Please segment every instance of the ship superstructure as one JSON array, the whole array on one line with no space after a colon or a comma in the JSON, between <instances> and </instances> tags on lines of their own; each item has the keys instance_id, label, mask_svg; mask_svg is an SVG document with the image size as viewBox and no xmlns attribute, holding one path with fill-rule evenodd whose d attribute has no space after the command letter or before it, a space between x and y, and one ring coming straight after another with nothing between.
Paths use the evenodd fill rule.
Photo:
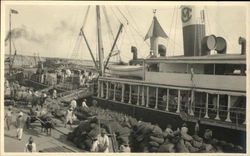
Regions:
<instances>
[{"instance_id":1,"label":"ship superstructure","mask_svg":"<svg viewBox=\"0 0 250 156\"><path fill-rule=\"evenodd\" d=\"M139 66L128 68L123 66L110 68L111 75L99 76L95 99L103 106L129 113L139 118L141 117L152 122L159 122L163 125L167 123L174 123L179 119L192 123L199 121L203 124L209 126L222 128L226 132L232 130L241 131L245 135L246 127L246 58L245 43L243 38L239 38L239 42L242 46L242 51L237 54L226 54L227 46L226 40L222 37L218 36L205 34L204 11L202 7L198 8L193 6L182 6L181 10L183 29L184 56L166 56L166 48L162 45L157 43L157 37L167 37L163 30L151 28L156 24L160 26L155 16L152 24L146 37L151 38L151 56L146 59L136 60L136 55L134 55L134 64L138 64ZM131 49L133 53L137 50L134 46ZM212 51L216 51L214 55L209 54ZM136 74L138 79L133 79Z\"/></svg>"}]
</instances>

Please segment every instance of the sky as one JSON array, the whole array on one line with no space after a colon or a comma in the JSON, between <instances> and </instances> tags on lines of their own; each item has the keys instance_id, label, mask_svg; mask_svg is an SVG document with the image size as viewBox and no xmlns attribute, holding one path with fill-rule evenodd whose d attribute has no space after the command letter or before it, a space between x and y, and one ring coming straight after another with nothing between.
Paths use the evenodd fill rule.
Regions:
<instances>
[{"instance_id":1,"label":"sky","mask_svg":"<svg viewBox=\"0 0 250 156\"><path fill-rule=\"evenodd\" d=\"M6 38L9 27L9 18L8 14L10 8L17 10L19 14L12 14L12 31L14 44L18 54L29 55L33 55L39 53L40 56L72 58L90 60L91 58L85 42L81 36L79 40L80 29L83 24L85 14L88 7L87 5L80 5L72 3L62 5L60 3L52 5L18 4L5 5L4 34ZM167 56L179 55L183 55L182 28L180 13L180 4L176 5L169 4L158 5L154 3L156 5L106 5L108 19L111 27L112 33L110 31L103 10L103 6L101 6L102 33L105 57L107 56L111 48L114 39L111 34L115 36L118 30L120 23L124 23L124 27L118 39L117 47L120 51L121 59L126 62L132 58L132 54L130 51L130 46L136 46L138 49L138 57L146 57L149 53L149 41L143 39L149 28L153 18L153 9L156 9L156 16L163 29L169 37L168 39L161 39L160 43L164 44L167 48ZM209 5L205 5L206 33L208 35L213 34L217 36L221 36L225 38L228 44L227 53L240 53L240 46L238 43L239 36L246 37L246 18L247 12L246 7L242 6ZM87 38L95 57L97 52L96 21L95 7L93 4L90 8L88 17L84 29ZM9 50L8 42L5 42L5 51L7 54ZM112 60L116 60L117 57L113 57Z\"/></svg>"}]
</instances>

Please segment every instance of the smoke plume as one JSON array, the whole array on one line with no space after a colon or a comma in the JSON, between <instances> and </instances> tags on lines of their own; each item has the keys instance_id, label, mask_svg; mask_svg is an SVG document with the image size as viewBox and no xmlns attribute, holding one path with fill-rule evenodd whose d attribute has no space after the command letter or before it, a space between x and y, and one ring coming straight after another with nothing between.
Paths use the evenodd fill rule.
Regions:
<instances>
[{"instance_id":1,"label":"smoke plume","mask_svg":"<svg viewBox=\"0 0 250 156\"><path fill-rule=\"evenodd\" d=\"M30 30L27 29L26 26L23 25L22 27L12 29L10 34L10 32L8 32L6 37L5 40L5 41L9 40L10 36L11 36L12 39L19 39L21 38L26 40L29 41L40 43L44 42L44 40L43 36L38 34L34 31Z\"/></svg>"}]
</instances>

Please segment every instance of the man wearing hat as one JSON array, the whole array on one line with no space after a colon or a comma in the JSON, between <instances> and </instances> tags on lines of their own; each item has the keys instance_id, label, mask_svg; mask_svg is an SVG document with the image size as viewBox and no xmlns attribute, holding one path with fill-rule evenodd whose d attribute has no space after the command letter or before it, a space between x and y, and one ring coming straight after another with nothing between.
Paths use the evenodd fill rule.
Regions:
<instances>
[{"instance_id":1,"label":"man wearing hat","mask_svg":"<svg viewBox=\"0 0 250 156\"><path fill-rule=\"evenodd\" d=\"M124 141L120 147L120 152L126 153L130 153L131 151L131 150L128 143L127 142L126 140L125 143Z\"/></svg>"},{"instance_id":2,"label":"man wearing hat","mask_svg":"<svg viewBox=\"0 0 250 156\"><path fill-rule=\"evenodd\" d=\"M23 115L24 114L20 111L16 120L17 132L17 137L20 141L22 139L23 129L25 122Z\"/></svg>"},{"instance_id":3,"label":"man wearing hat","mask_svg":"<svg viewBox=\"0 0 250 156\"><path fill-rule=\"evenodd\" d=\"M107 135L106 134L106 130L102 128L101 130L101 134L98 135L98 144L99 142L98 146L99 152L101 152L108 153L109 151L109 139Z\"/></svg>"}]
</instances>

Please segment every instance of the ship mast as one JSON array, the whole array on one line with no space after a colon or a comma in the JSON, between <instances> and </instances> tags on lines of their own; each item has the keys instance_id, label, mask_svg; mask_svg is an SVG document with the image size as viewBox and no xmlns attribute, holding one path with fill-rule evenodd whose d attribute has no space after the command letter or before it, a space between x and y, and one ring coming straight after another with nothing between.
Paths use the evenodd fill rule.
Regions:
<instances>
[{"instance_id":1,"label":"ship mast","mask_svg":"<svg viewBox=\"0 0 250 156\"><path fill-rule=\"evenodd\" d=\"M104 69L103 66L103 60L104 56L103 47L102 39L101 28L101 22L100 11L100 7L98 4L96 7L96 11L97 27L97 34L98 46L99 66L99 73L101 77L103 74Z\"/></svg>"},{"instance_id":2,"label":"ship mast","mask_svg":"<svg viewBox=\"0 0 250 156\"><path fill-rule=\"evenodd\" d=\"M12 65L14 60L11 59L11 49L12 51L11 42L11 37L12 39L11 34L11 14L18 14L18 11L13 9L10 9L9 12L9 35L8 33L9 37L8 40L9 38L9 75L11 75Z\"/></svg>"}]
</instances>

